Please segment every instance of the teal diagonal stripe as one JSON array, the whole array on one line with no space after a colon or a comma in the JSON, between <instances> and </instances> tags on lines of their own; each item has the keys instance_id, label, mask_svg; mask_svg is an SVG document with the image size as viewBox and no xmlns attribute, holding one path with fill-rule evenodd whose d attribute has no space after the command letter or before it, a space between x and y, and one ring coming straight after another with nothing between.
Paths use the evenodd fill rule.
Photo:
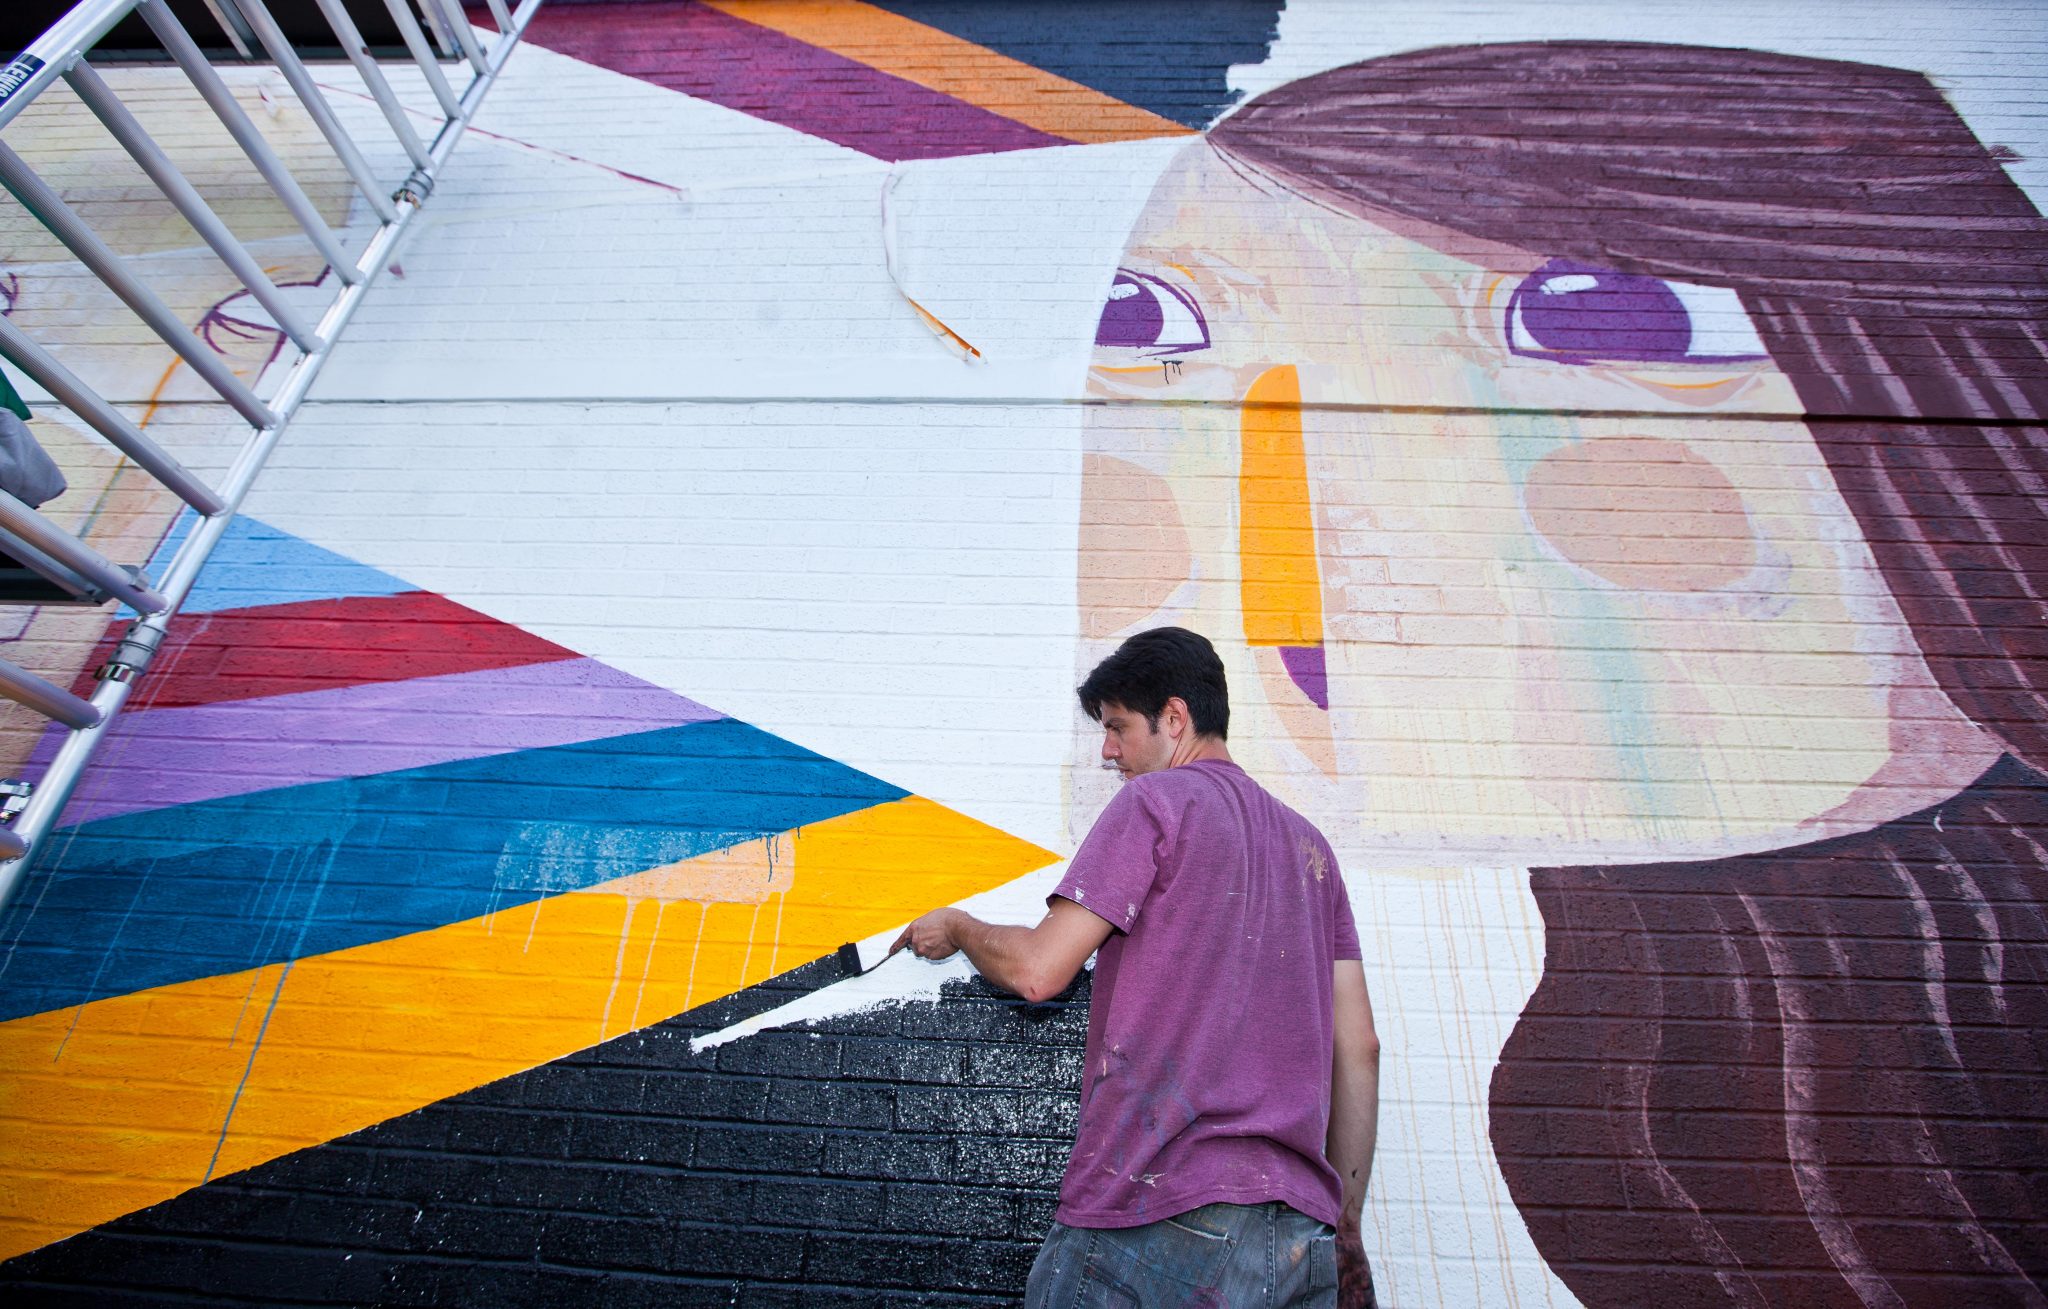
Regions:
<instances>
[{"instance_id":1,"label":"teal diagonal stripe","mask_svg":"<svg viewBox=\"0 0 2048 1309\"><path fill-rule=\"evenodd\" d=\"M0 1020L137 990L340 949L439 926L902 798L903 790L740 722L725 719L605 739L238 796L120 816L65 830L0 921Z\"/></svg>"}]
</instances>

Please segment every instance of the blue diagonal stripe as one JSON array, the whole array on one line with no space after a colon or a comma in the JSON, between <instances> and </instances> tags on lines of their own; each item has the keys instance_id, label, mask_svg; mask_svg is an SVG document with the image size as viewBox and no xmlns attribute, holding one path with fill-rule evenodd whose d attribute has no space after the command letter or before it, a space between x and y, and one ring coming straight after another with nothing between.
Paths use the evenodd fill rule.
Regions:
<instances>
[{"instance_id":1,"label":"blue diagonal stripe","mask_svg":"<svg viewBox=\"0 0 2048 1309\"><path fill-rule=\"evenodd\" d=\"M111 818L63 831L0 921L0 1020L122 993L332 951L458 921L901 798L907 792L738 721L726 719L620 737L246 795Z\"/></svg>"}]
</instances>

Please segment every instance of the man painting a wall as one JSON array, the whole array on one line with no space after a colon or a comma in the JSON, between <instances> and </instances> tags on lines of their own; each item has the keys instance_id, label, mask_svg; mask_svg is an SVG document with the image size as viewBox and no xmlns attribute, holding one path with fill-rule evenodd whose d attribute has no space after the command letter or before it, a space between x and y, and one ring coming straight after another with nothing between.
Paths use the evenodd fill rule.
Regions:
<instances>
[{"instance_id":1,"label":"man painting a wall","mask_svg":"<svg viewBox=\"0 0 2048 1309\"><path fill-rule=\"evenodd\" d=\"M1226 743L1229 709L1223 664L1205 637L1171 626L1131 636L1078 689L1083 710L1103 727L1102 759L1126 781L1079 850L1036 928L990 924L948 907L915 920L895 943L931 960L962 951L990 981L1035 1002L1061 993L1098 949L1078 1133L1054 1225L1030 1275L1026 1304L1337 1304L1341 1248L1345 1304L1373 1303L1358 1231L1376 1131L1378 1048L1349 900L1327 840L1303 818L1273 798L1231 760Z\"/></svg>"},{"instance_id":2,"label":"man painting a wall","mask_svg":"<svg viewBox=\"0 0 2048 1309\"><path fill-rule=\"evenodd\" d=\"M1112 877L1051 903L1101 950L1097 1041L1086 987L1019 1003L969 974L965 952L844 983L828 957L847 940L870 963L907 919L943 903L996 923L1033 924L1107 808L1159 829L1157 785L1226 791L1206 750L1124 784L1100 766L1105 721L1120 761L1222 734L1128 690L1085 722L1067 706L1074 686L1136 633L1183 626L1211 641L1231 690L1227 754L1336 852L1385 1061L1363 1219L1379 1298L1402 1306L2048 1305L2048 45L2038 6L1607 6L1289 0L1268 59L1262 37L1198 40L1200 5L1153 23L1064 5L555 5L560 48L523 51L526 91L467 144L490 167L444 194L229 579L252 607L281 570L346 606L467 606L476 649L552 661L344 686L351 668L400 662L388 646L272 622L265 692L189 706L158 682L125 788L167 807L68 836L50 895L0 928L13 1028L40 1057L1 1058L20 1221L0 1282L169 1300L1015 1304L1055 1217L1039 1294L1266 1247L1326 1295L1315 1169L1231 1245L1161 1143L1191 1106L1135 1094L1135 1057L1226 1032L1238 1064L1313 1016L1209 987L1238 965L1243 898L1212 892L1217 945L1159 959L1169 899L1194 885L1156 870L1141 897ZM1175 111L1196 135L1109 138L1152 128L1100 97L1157 88L1212 52L1220 117ZM80 306L59 270L0 277L16 325ZM1086 1071L1089 1121L1110 1125L1074 1164L1120 1192L1058 1212ZM461 754L462 786L381 760L398 727ZM645 828L706 834L722 848L649 869L618 854ZM264 761L338 760L336 789L250 791ZM366 938L276 957L245 1004L254 965L214 941ZM1055 146L996 119L1041 103L1095 142ZM390 869L437 917L430 932L368 891L367 871ZM198 1106L144 1118L134 1089L173 1072ZM938 346L898 285L986 353L971 365ZM479 923L444 884L407 874L478 865ZM1139 980L1173 977L1175 1018L1137 1022ZM214 779L231 795L170 805L158 776ZM240 724L321 719L318 750ZM621 887L584 886L557 870L615 864ZM865 809L772 819L828 793ZM558 730L579 744L478 752Z\"/></svg>"}]
</instances>

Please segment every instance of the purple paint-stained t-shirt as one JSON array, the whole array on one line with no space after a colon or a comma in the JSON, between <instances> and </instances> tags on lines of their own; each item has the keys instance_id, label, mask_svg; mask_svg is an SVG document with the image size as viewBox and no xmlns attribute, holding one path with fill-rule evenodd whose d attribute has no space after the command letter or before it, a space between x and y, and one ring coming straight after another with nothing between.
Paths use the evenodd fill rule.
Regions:
<instances>
[{"instance_id":1,"label":"purple paint-stained t-shirt","mask_svg":"<svg viewBox=\"0 0 2048 1309\"><path fill-rule=\"evenodd\" d=\"M1105 809L1055 890L1118 928L1100 949L1095 971L1078 1132L1055 1217L1068 1226L1104 1228L1141 1225L1213 1202L1250 1204L1276 1200L1334 1226L1340 1213L1340 1181L1324 1156L1331 1095L1334 960L1361 958L1347 895L1329 845L1316 829L1229 762L1206 760L1132 778Z\"/></svg>"}]
</instances>

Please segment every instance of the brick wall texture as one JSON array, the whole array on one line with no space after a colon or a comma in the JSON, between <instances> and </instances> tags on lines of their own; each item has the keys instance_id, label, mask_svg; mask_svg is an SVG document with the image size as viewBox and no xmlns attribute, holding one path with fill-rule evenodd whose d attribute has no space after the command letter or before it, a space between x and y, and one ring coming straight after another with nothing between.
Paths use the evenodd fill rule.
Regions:
<instances>
[{"instance_id":1,"label":"brick wall texture","mask_svg":"<svg viewBox=\"0 0 2048 1309\"><path fill-rule=\"evenodd\" d=\"M2037 4L1582 4L1233 0L546 0L390 271L369 295L0 923L0 1298L18 1304L1014 1304L1053 1210L1075 1127L1092 982L1028 1006L965 966L900 957L851 979L833 957L942 904L1029 924L1116 786L1071 688L1127 635L1168 622L1204 631L1226 661L1236 760L1330 837L1359 928L1384 1060L1379 1145L1364 1230L1384 1306L2048 1306L2048 73L2048 18ZM235 372L267 392L296 357L290 343L62 86L6 126L5 137ZM0 310L204 476L224 474L248 430L19 204L0 203ZM141 62L103 74L293 300L318 313L340 282L173 69ZM174 499L33 386L22 387L71 488L44 511L113 558L160 573L193 527ZM359 249L377 218L276 72L238 64L227 85L344 241ZM0 607L0 657L85 691L125 625L111 609ZM355 70L321 62L315 80L379 178L411 167ZM41 778L58 738L15 709L0 716L7 768ZM389 64L391 86L424 122L434 97L417 67Z\"/></svg>"},{"instance_id":2,"label":"brick wall texture","mask_svg":"<svg viewBox=\"0 0 2048 1309\"><path fill-rule=\"evenodd\" d=\"M1088 985L1051 1003L1028 1007L980 983L953 983L941 1005L893 1006L691 1054L689 1040L838 975L826 960L743 994L184 1195L9 1264L10 1281L20 1293L98 1303L128 1295L201 1303L1003 1304L1013 1302L1050 1217L1073 1128Z\"/></svg>"}]
</instances>

